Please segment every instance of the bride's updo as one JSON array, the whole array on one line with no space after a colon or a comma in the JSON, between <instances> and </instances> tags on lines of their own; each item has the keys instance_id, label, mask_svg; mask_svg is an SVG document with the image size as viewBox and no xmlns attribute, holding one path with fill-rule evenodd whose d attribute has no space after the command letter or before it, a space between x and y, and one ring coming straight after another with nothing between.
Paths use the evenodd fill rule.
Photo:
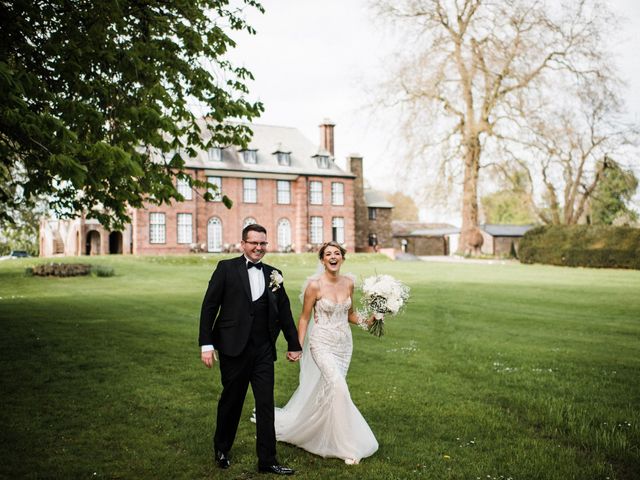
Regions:
<instances>
[{"instance_id":1,"label":"bride's updo","mask_svg":"<svg viewBox=\"0 0 640 480\"><path fill-rule=\"evenodd\" d=\"M343 258L346 258L346 249L336 241L331 241L324 243L320 248L318 257L321 261L323 259L324 253L327 247L331 246L339 249Z\"/></svg>"}]
</instances>

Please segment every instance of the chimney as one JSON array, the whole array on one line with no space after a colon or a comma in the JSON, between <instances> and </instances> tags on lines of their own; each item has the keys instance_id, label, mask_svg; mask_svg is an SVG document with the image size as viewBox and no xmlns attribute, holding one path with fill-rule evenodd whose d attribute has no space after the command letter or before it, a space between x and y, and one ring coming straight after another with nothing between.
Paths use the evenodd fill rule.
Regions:
<instances>
[{"instance_id":1,"label":"chimney","mask_svg":"<svg viewBox=\"0 0 640 480\"><path fill-rule=\"evenodd\" d=\"M352 154L347 157L349 167L351 172L355 177L354 182L354 208L355 230L355 248L356 252L367 251L368 245L368 209L366 203L364 192L363 163L363 159L361 155L357 154Z\"/></svg>"},{"instance_id":2,"label":"chimney","mask_svg":"<svg viewBox=\"0 0 640 480\"><path fill-rule=\"evenodd\" d=\"M320 147L324 149L329 152L332 157L336 156L335 155L334 148L334 129L335 125L329 118L325 118L319 126L320 130Z\"/></svg>"}]
</instances>

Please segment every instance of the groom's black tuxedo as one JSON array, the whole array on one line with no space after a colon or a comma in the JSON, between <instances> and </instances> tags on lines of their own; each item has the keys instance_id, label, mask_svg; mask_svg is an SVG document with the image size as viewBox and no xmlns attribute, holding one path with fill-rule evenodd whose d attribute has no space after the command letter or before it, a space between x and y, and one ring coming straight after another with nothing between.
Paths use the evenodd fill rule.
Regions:
<instances>
[{"instance_id":1,"label":"groom's black tuxedo","mask_svg":"<svg viewBox=\"0 0 640 480\"><path fill-rule=\"evenodd\" d=\"M254 311L245 255L233 259L220 261L210 280L201 311L199 345L213 345L222 354L234 357L242 353L249 339L254 320ZM269 305L267 326L269 333L269 341L273 347L274 361L276 356L275 343L281 329L288 343L288 351L301 351L293 318L291 313L289 299L283 285L274 292L269 286L271 273L278 270L262 262L262 271L265 277L265 288Z\"/></svg>"},{"instance_id":2,"label":"groom's black tuxedo","mask_svg":"<svg viewBox=\"0 0 640 480\"><path fill-rule=\"evenodd\" d=\"M242 411L242 407L249 383L252 387L256 403L257 447L259 463L263 465L275 464L275 443L273 389L273 362L276 358L275 344L280 330L284 333L288 346L288 351L301 351L288 297L283 284L274 291L270 285L272 272L277 270L267 264L262 264L262 272L265 278L265 290L257 300L253 301L245 255L233 259L220 261L211 278L201 309L199 345L213 345L219 353L220 367L223 390L219 401L214 445L217 450L229 452L233 443Z\"/></svg>"}]
</instances>

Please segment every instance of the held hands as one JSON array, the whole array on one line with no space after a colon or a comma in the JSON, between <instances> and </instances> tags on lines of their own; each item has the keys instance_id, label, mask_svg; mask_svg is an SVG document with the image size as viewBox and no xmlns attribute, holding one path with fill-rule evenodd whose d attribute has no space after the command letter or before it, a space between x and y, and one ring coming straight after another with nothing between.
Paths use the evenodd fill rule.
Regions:
<instances>
[{"instance_id":1,"label":"held hands","mask_svg":"<svg viewBox=\"0 0 640 480\"><path fill-rule=\"evenodd\" d=\"M302 356L302 352L300 351L296 352L287 352L286 356L288 360L292 362L296 362L299 361Z\"/></svg>"},{"instance_id":2,"label":"held hands","mask_svg":"<svg viewBox=\"0 0 640 480\"><path fill-rule=\"evenodd\" d=\"M207 368L212 368L213 364L218 360L217 353L215 350L209 350L211 351L201 352L201 359L204 364Z\"/></svg>"}]
</instances>

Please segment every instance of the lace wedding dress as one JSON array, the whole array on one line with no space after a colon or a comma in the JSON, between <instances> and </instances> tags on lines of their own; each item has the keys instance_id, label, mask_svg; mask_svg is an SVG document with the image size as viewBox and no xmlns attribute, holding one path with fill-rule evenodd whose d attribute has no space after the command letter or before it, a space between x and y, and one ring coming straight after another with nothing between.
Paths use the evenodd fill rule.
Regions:
<instances>
[{"instance_id":1,"label":"lace wedding dress","mask_svg":"<svg viewBox=\"0 0 640 480\"><path fill-rule=\"evenodd\" d=\"M309 323L300 368L300 384L285 407L275 409L275 426L277 440L298 446L316 455L343 459L348 463L355 463L377 451L378 443L369 426L351 399L346 381L346 377L352 354L352 337L347 318L351 300L339 304L322 298L316 302L314 317Z\"/></svg>"}]
</instances>

